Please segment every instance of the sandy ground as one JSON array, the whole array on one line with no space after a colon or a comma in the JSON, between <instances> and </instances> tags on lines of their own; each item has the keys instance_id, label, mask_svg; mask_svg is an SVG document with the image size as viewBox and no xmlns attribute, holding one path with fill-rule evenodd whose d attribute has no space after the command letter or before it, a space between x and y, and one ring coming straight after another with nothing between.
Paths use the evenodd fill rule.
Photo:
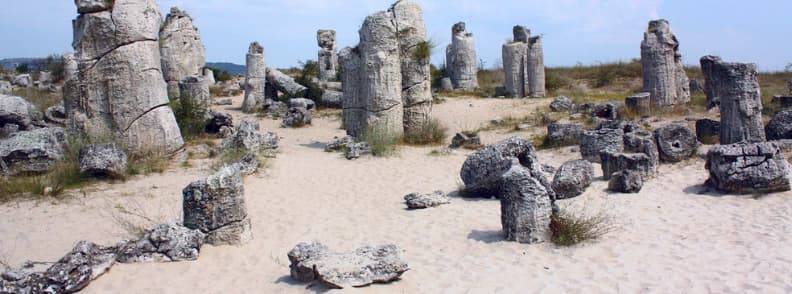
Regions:
<instances>
[{"instance_id":1,"label":"sandy ground","mask_svg":"<svg viewBox=\"0 0 792 294\"><path fill-rule=\"evenodd\" d=\"M255 239L241 247L204 247L197 262L119 265L85 289L84 293L299 293L328 291L320 286L297 283L290 279L286 253L298 242L316 240L338 251L347 251L366 244L398 243L411 269L398 282L343 291L356 293L617 293L725 293L792 293L792 192L757 197L701 194L707 176L702 159L694 159L674 166L662 165L659 177L646 183L642 192L634 195L609 194L605 190L607 183L599 179L581 197L560 202L562 207L585 213L607 212L616 230L598 240L569 248L559 248L551 244L528 245L506 242L501 239L498 201L454 198L452 204L421 211L407 211L401 197L411 192L456 191L460 183L459 170L469 151L460 151L448 156L429 156L430 151L439 147L403 147L398 156L347 161L338 153L323 153L322 143L343 134L337 117L315 118L313 126L296 130L279 128L279 122L261 118L262 130L277 132L282 137L280 152L263 173L245 178L246 197ZM127 223L148 224L180 218L182 187L211 173L211 160L190 160L193 167L185 168L175 161L166 173L134 178L124 183L102 184L79 191L64 200L14 202L0 205L0 258L16 267L26 260L56 261L80 239L108 245L131 236ZM521 116L550 100L449 99L447 103L435 106L435 114L452 132L475 128L498 116ZM558 167L565 161L580 157L569 148L539 152L542 162ZM482 133L483 143L490 143L519 133L498 131ZM237 124L243 115L231 108Z\"/></svg>"}]
</instances>

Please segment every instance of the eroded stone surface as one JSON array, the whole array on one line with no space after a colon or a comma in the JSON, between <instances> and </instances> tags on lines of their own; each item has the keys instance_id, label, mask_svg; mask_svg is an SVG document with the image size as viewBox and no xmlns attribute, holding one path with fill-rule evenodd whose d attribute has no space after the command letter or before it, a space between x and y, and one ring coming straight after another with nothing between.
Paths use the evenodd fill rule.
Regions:
<instances>
[{"instance_id":1,"label":"eroded stone surface","mask_svg":"<svg viewBox=\"0 0 792 294\"><path fill-rule=\"evenodd\" d=\"M643 75L644 91L650 93L652 105L662 107L688 103L690 99L689 81L685 72L681 54L679 50L679 42L676 37L671 31L670 26L667 20L661 19L650 21L648 29L644 34L644 39L641 44L641 61L643 69Z\"/></svg>"},{"instance_id":2,"label":"eroded stone surface","mask_svg":"<svg viewBox=\"0 0 792 294\"><path fill-rule=\"evenodd\" d=\"M361 287L376 283L388 283L397 279L409 269L409 265L400 258L400 250L397 246L392 244L377 246L365 246L357 249L353 252L347 253L338 253L330 252L328 248L320 243L300 243L287 254L291 264L290 265L291 278L301 282L308 282L316 280L329 287L341 289L347 287Z\"/></svg>"},{"instance_id":3,"label":"eroded stone surface","mask_svg":"<svg viewBox=\"0 0 792 294\"><path fill-rule=\"evenodd\" d=\"M409 209L424 209L432 207L436 207L441 205L450 203L450 198L441 191L436 191L432 193L412 193L404 196L405 203Z\"/></svg>"},{"instance_id":4,"label":"eroded stone surface","mask_svg":"<svg viewBox=\"0 0 792 294\"><path fill-rule=\"evenodd\" d=\"M478 68L478 61L476 53L475 40L473 34L466 31L466 24L463 22L458 22L452 28L452 39L451 43L446 50L446 68L447 74L451 83L451 89L473 90L479 87L477 78Z\"/></svg>"},{"instance_id":5,"label":"eroded stone surface","mask_svg":"<svg viewBox=\"0 0 792 294\"><path fill-rule=\"evenodd\" d=\"M706 85L708 100L711 104L720 106L721 118L720 140L721 144L764 142L766 138L762 118L763 107L760 92L760 87L757 76L756 64L723 62L718 56L705 56L700 59L702 70L706 79Z\"/></svg>"},{"instance_id":6,"label":"eroded stone surface","mask_svg":"<svg viewBox=\"0 0 792 294\"><path fill-rule=\"evenodd\" d=\"M594 167L589 161L583 160L573 160L565 163L557 170L553 180L552 187L556 194L558 199L566 199L575 197L581 195L591 184L594 177Z\"/></svg>"},{"instance_id":7,"label":"eroded stone surface","mask_svg":"<svg viewBox=\"0 0 792 294\"><path fill-rule=\"evenodd\" d=\"M252 239L250 227L250 220L247 214L244 189L242 182L241 171L237 168L227 166L205 179L194 182L183 189L183 219L185 227L199 230L206 235L206 243L216 245L240 245Z\"/></svg>"},{"instance_id":8,"label":"eroded stone surface","mask_svg":"<svg viewBox=\"0 0 792 294\"><path fill-rule=\"evenodd\" d=\"M742 143L712 147L708 153L706 167L710 174L708 185L722 192L741 194L778 192L790 190L789 164L777 144L768 142L761 143Z\"/></svg>"}]
</instances>

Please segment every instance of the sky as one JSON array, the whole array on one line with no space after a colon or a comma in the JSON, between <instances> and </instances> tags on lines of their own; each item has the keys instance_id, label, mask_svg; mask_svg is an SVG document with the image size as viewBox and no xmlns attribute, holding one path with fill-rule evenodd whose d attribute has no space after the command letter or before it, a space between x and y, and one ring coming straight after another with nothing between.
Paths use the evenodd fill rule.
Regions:
<instances>
[{"instance_id":1,"label":"sky","mask_svg":"<svg viewBox=\"0 0 792 294\"><path fill-rule=\"evenodd\" d=\"M792 61L792 29L787 16L792 9L792 1L786 0L490 0L415 0L423 7L429 38L438 45L432 56L432 63L440 65L445 61L445 48L451 40L451 26L458 21L466 21L468 31L475 34L478 56L488 68L501 62L501 44L511 38L513 25L526 25L535 34L543 35L546 66L567 66L629 60L640 57L640 44L650 19L667 18L678 39L685 64L697 65L700 57L708 54L717 55L728 61L757 63L761 71L781 71ZM338 36L338 47L355 46L358 42L358 29L367 15L388 8L394 0L157 0L164 17L171 6L178 6L192 16L203 37L208 61L243 64L249 43L256 40L265 47L267 65L281 68L295 66L300 61L317 59L316 29L336 29ZM7 1L0 13L0 58L25 57L39 57L71 51L72 32L71 21L78 14L72 0L27 0L23 1Z\"/></svg>"}]
</instances>

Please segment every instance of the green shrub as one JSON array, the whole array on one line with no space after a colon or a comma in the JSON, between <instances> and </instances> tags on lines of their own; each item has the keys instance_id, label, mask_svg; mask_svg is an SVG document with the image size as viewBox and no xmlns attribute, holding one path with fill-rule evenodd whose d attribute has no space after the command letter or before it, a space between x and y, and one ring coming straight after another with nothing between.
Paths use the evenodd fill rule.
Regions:
<instances>
[{"instance_id":1,"label":"green shrub","mask_svg":"<svg viewBox=\"0 0 792 294\"><path fill-rule=\"evenodd\" d=\"M206 67L208 68L212 71L216 82L225 82L230 80L233 79L233 75L231 75L228 71L210 67Z\"/></svg>"},{"instance_id":2,"label":"green shrub","mask_svg":"<svg viewBox=\"0 0 792 294\"><path fill-rule=\"evenodd\" d=\"M432 119L423 123L416 131L406 132L403 139L405 143L416 145L438 145L444 143L447 136L448 129L444 126L436 119Z\"/></svg>"},{"instance_id":3,"label":"green shrub","mask_svg":"<svg viewBox=\"0 0 792 294\"><path fill-rule=\"evenodd\" d=\"M418 43L413 49L412 55L415 59L428 61L430 59L433 52L437 45L431 40L427 40Z\"/></svg>"},{"instance_id":4,"label":"green shrub","mask_svg":"<svg viewBox=\"0 0 792 294\"><path fill-rule=\"evenodd\" d=\"M179 100L174 100L170 102L170 105L173 110L183 138L188 141L199 138L205 135L205 129L207 121L205 116L206 110L205 106L192 97L184 94Z\"/></svg>"},{"instance_id":5,"label":"green shrub","mask_svg":"<svg viewBox=\"0 0 792 294\"><path fill-rule=\"evenodd\" d=\"M587 241L596 239L612 231L612 227L609 222L608 218L602 214L591 216L585 216L571 213L562 210L561 212L555 213L551 216L550 228L551 234L551 242L559 246L572 246Z\"/></svg>"},{"instance_id":6,"label":"green shrub","mask_svg":"<svg viewBox=\"0 0 792 294\"><path fill-rule=\"evenodd\" d=\"M400 140L399 136L392 133L381 127L370 127L363 136L359 137L359 141L367 142L374 156L385 157L393 155L397 152L398 144Z\"/></svg>"}]
</instances>

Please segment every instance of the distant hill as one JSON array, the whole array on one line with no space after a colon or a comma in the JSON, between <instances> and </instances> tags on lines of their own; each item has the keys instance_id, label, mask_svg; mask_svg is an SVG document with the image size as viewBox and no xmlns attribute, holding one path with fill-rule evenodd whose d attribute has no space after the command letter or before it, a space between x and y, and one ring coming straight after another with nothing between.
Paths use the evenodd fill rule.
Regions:
<instances>
[{"instance_id":1,"label":"distant hill","mask_svg":"<svg viewBox=\"0 0 792 294\"><path fill-rule=\"evenodd\" d=\"M34 59L35 58L11 58L7 59L1 59L0 62L0 67L1 67L7 70L11 70L11 71L15 70L18 65L23 64L31 64Z\"/></svg>"},{"instance_id":2,"label":"distant hill","mask_svg":"<svg viewBox=\"0 0 792 294\"><path fill-rule=\"evenodd\" d=\"M233 75L238 75L247 73L246 72L246 67L247 66L230 63L224 62L207 62L205 66L226 71Z\"/></svg>"}]
</instances>

